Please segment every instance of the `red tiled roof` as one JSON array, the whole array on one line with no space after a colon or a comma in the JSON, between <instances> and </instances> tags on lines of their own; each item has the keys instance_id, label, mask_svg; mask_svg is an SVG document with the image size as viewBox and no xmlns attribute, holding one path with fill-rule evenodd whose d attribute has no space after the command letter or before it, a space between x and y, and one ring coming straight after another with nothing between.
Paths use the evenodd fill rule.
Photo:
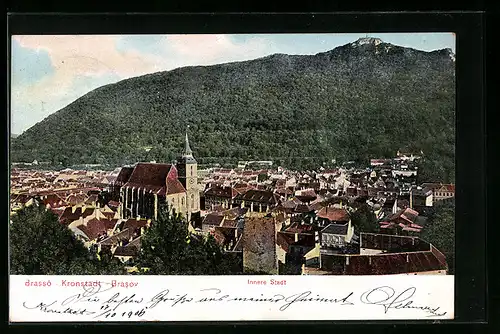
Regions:
<instances>
[{"instance_id":1,"label":"red tiled roof","mask_svg":"<svg viewBox=\"0 0 500 334\"><path fill-rule=\"evenodd\" d=\"M82 208L80 207L76 208L74 212L72 212L72 207L66 207L66 208L62 213L59 218L60 222L66 225L69 224L74 221L79 219L82 215Z\"/></svg>"},{"instance_id":2,"label":"red tiled roof","mask_svg":"<svg viewBox=\"0 0 500 334\"><path fill-rule=\"evenodd\" d=\"M223 245L226 241L226 238L223 232L219 230L214 230L210 232L213 236L216 241L219 245Z\"/></svg>"},{"instance_id":3,"label":"red tiled roof","mask_svg":"<svg viewBox=\"0 0 500 334\"><path fill-rule=\"evenodd\" d=\"M277 232L276 237L276 244L282 248L285 252L289 252L289 246L295 242L295 234L293 233L281 232Z\"/></svg>"},{"instance_id":4,"label":"red tiled roof","mask_svg":"<svg viewBox=\"0 0 500 334\"><path fill-rule=\"evenodd\" d=\"M235 189L231 187L224 187L217 186L209 188L205 192L205 196L209 196L220 197L231 199L236 197L237 196L239 192Z\"/></svg>"},{"instance_id":5,"label":"red tiled roof","mask_svg":"<svg viewBox=\"0 0 500 334\"><path fill-rule=\"evenodd\" d=\"M313 211L313 209L308 205L304 203L300 204L299 204L295 207L294 212L299 213L305 213Z\"/></svg>"},{"instance_id":6,"label":"red tiled roof","mask_svg":"<svg viewBox=\"0 0 500 334\"><path fill-rule=\"evenodd\" d=\"M419 214L418 212L410 208L405 208L390 216L387 220L391 222L401 219L407 224L411 224L414 223Z\"/></svg>"},{"instance_id":7,"label":"red tiled roof","mask_svg":"<svg viewBox=\"0 0 500 334\"><path fill-rule=\"evenodd\" d=\"M65 206L67 205L65 201L62 197L55 193L54 193L43 196L42 201L42 203L45 205L49 205L53 208L54 207Z\"/></svg>"},{"instance_id":8,"label":"red tiled roof","mask_svg":"<svg viewBox=\"0 0 500 334\"><path fill-rule=\"evenodd\" d=\"M124 224L122 228L122 230L130 228L132 230L147 226L147 220L143 219L128 219L128 220L124 222Z\"/></svg>"},{"instance_id":9,"label":"red tiled roof","mask_svg":"<svg viewBox=\"0 0 500 334\"><path fill-rule=\"evenodd\" d=\"M183 185L182 185L178 179L173 179L167 178L166 187L166 191L167 195L168 195L187 192L186 191L186 190Z\"/></svg>"},{"instance_id":10,"label":"red tiled roof","mask_svg":"<svg viewBox=\"0 0 500 334\"><path fill-rule=\"evenodd\" d=\"M305 224L301 224L296 222L291 225L285 230L286 232L295 233L303 233L310 234L314 232L314 228L313 225Z\"/></svg>"},{"instance_id":11,"label":"red tiled roof","mask_svg":"<svg viewBox=\"0 0 500 334\"><path fill-rule=\"evenodd\" d=\"M107 212L109 211L102 212L101 210L101 212L106 218L111 219L115 216L116 213L114 212Z\"/></svg>"},{"instance_id":12,"label":"red tiled roof","mask_svg":"<svg viewBox=\"0 0 500 334\"><path fill-rule=\"evenodd\" d=\"M108 229L113 229L114 225L110 228L111 223L108 219L107 221L102 220L94 219L88 221L86 225L80 225L76 227L81 230L87 236L89 240L93 240L102 235L106 234Z\"/></svg>"},{"instance_id":13,"label":"red tiled roof","mask_svg":"<svg viewBox=\"0 0 500 334\"><path fill-rule=\"evenodd\" d=\"M109 201L107 205L110 207L119 207L120 205L120 203L116 201Z\"/></svg>"},{"instance_id":14,"label":"red tiled roof","mask_svg":"<svg viewBox=\"0 0 500 334\"><path fill-rule=\"evenodd\" d=\"M105 219L100 221L103 221L107 229L111 230L114 229L118 221L118 219Z\"/></svg>"},{"instance_id":15,"label":"red tiled roof","mask_svg":"<svg viewBox=\"0 0 500 334\"><path fill-rule=\"evenodd\" d=\"M290 195L294 194L294 191L292 189L284 188L279 188L275 190L275 192L281 195Z\"/></svg>"},{"instance_id":16,"label":"red tiled roof","mask_svg":"<svg viewBox=\"0 0 500 334\"><path fill-rule=\"evenodd\" d=\"M98 201L98 195L94 194L90 195L86 200L85 203L90 204Z\"/></svg>"},{"instance_id":17,"label":"red tiled roof","mask_svg":"<svg viewBox=\"0 0 500 334\"><path fill-rule=\"evenodd\" d=\"M238 194L237 198L242 200L268 204L278 204L279 200L279 195L276 194L270 191L260 190L249 190L243 194Z\"/></svg>"},{"instance_id":18,"label":"red tiled roof","mask_svg":"<svg viewBox=\"0 0 500 334\"><path fill-rule=\"evenodd\" d=\"M236 227L236 222L237 224L236 220L232 219L225 219L222 224L221 226L224 227Z\"/></svg>"},{"instance_id":19,"label":"red tiled roof","mask_svg":"<svg viewBox=\"0 0 500 334\"><path fill-rule=\"evenodd\" d=\"M66 199L66 201L68 204L73 206L81 203L85 202L88 197L87 195L83 194L70 194Z\"/></svg>"},{"instance_id":20,"label":"red tiled roof","mask_svg":"<svg viewBox=\"0 0 500 334\"><path fill-rule=\"evenodd\" d=\"M85 218L91 215L95 214L95 210L97 209L93 208L85 208L85 209L81 214L82 217Z\"/></svg>"},{"instance_id":21,"label":"red tiled roof","mask_svg":"<svg viewBox=\"0 0 500 334\"><path fill-rule=\"evenodd\" d=\"M122 167L119 173L116 178L115 182L119 184L125 184L130 178L134 169L133 167Z\"/></svg>"},{"instance_id":22,"label":"red tiled roof","mask_svg":"<svg viewBox=\"0 0 500 334\"><path fill-rule=\"evenodd\" d=\"M219 214L212 213L210 214L209 214L204 218L203 223L205 225L214 225L219 226L222 221L224 220L224 216Z\"/></svg>"},{"instance_id":23,"label":"red tiled roof","mask_svg":"<svg viewBox=\"0 0 500 334\"><path fill-rule=\"evenodd\" d=\"M135 232L131 229L123 229L123 230L117 233L116 233L109 237L101 241L99 244L104 245L115 245L119 243L119 241L124 240L128 240L133 236Z\"/></svg>"},{"instance_id":24,"label":"red tiled roof","mask_svg":"<svg viewBox=\"0 0 500 334\"><path fill-rule=\"evenodd\" d=\"M348 222L350 219L349 213L344 209L340 209L328 207L323 207L317 214L318 218L328 219L329 221L342 222Z\"/></svg>"},{"instance_id":25,"label":"red tiled roof","mask_svg":"<svg viewBox=\"0 0 500 334\"><path fill-rule=\"evenodd\" d=\"M243 216L248 212L248 208L235 207L235 208L230 209L222 211L219 213L227 219L233 220L241 216Z\"/></svg>"},{"instance_id":26,"label":"red tiled roof","mask_svg":"<svg viewBox=\"0 0 500 334\"><path fill-rule=\"evenodd\" d=\"M172 164L150 163L138 163L134 168L129 179L125 185L127 187L142 187L146 188L147 186L152 187L164 187L166 184L166 180L169 173L172 167Z\"/></svg>"},{"instance_id":27,"label":"red tiled roof","mask_svg":"<svg viewBox=\"0 0 500 334\"><path fill-rule=\"evenodd\" d=\"M134 246L130 246L130 244L125 245L127 246L120 246L116 248L113 254L113 256L127 256L134 257L138 255L139 251L139 249L138 248Z\"/></svg>"},{"instance_id":28,"label":"red tiled roof","mask_svg":"<svg viewBox=\"0 0 500 334\"><path fill-rule=\"evenodd\" d=\"M259 175L259 171L243 171L242 175L245 176L257 176Z\"/></svg>"}]
</instances>

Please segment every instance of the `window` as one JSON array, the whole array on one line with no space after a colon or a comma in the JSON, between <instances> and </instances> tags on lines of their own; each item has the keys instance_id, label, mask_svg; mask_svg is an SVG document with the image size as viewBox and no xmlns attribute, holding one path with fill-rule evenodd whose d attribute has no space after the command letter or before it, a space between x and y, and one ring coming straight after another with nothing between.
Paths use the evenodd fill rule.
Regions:
<instances>
[{"instance_id":1,"label":"window","mask_svg":"<svg viewBox=\"0 0 500 334\"><path fill-rule=\"evenodd\" d=\"M181 201L182 204L180 205L184 206L185 205L184 196L181 200Z\"/></svg>"},{"instance_id":2,"label":"window","mask_svg":"<svg viewBox=\"0 0 500 334\"><path fill-rule=\"evenodd\" d=\"M193 176L193 166L191 166L190 169L190 176Z\"/></svg>"},{"instance_id":3,"label":"window","mask_svg":"<svg viewBox=\"0 0 500 334\"><path fill-rule=\"evenodd\" d=\"M195 207L195 204L194 195L193 193L191 196L191 206L194 210Z\"/></svg>"}]
</instances>

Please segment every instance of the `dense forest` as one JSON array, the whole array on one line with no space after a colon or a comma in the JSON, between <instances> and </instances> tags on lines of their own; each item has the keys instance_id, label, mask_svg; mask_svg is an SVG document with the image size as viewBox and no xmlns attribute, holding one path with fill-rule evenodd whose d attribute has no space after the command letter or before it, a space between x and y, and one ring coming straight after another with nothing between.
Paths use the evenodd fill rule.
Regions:
<instances>
[{"instance_id":1,"label":"dense forest","mask_svg":"<svg viewBox=\"0 0 500 334\"><path fill-rule=\"evenodd\" d=\"M65 166L84 163L120 165L140 161L170 162L183 150L183 133L188 125L192 150L199 163L229 163L247 159L272 160L277 164L292 168L315 168L333 160L367 162L369 158L392 157L398 149L424 151L426 163L439 181L452 182L454 177L455 109L455 65L449 49L426 52L373 41L365 44L356 42L314 55L293 55L277 54L255 60L207 66L186 67L124 80L92 91L33 126L11 142L11 161L47 161Z\"/></svg>"}]
</instances>

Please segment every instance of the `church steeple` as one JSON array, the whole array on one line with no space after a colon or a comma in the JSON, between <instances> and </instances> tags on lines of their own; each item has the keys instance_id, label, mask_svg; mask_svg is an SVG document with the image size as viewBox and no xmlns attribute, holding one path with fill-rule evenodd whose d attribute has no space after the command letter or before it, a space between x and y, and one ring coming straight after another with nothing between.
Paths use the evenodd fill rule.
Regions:
<instances>
[{"instance_id":1,"label":"church steeple","mask_svg":"<svg viewBox=\"0 0 500 334\"><path fill-rule=\"evenodd\" d=\"M185 141L185 156L192 156L192 151L189 144L188 134L186 130Z\"/></svg>"},{"instance_id":2,"label":"church steeple","mask_svg":"<svg viewBox=\"0 0 500 334\"><path fill-rule=\"evenodd\" d=\"M189 127L188 125L186 130L185 137L185 146L184 151L181 157L180 156L180 161L184 163L191 164L195 164L197 163L193 155L193 151L191 149L188 136L188 131Z\"/></svg>"}]
</instances>

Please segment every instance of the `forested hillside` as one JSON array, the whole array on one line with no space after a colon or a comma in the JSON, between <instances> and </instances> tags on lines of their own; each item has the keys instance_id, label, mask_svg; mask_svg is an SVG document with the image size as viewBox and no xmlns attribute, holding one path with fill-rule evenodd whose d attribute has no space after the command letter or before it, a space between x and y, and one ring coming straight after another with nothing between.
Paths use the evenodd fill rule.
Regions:
<instances>
[{"instance_id":1,"label":"forested hillside","mask_svg":"<svg viewBox=\"0 0 500 334\"><path fill-rule=\"evenodd\" d=\"M421 150L441 181L452 181L454 176L455 108L455 65L449 49L425 52L384 43L374 39L354 42L323 53L302 56L278 54L249 61L208 66L186 67L129 79L96 89L53 114L12 140L11 161L50 161L66 165L82 163L106 163L117 165L139 161L171 161L183 150L183 135L188 124L191 144L195 156L201 163L234 161L240 159L271 159L282 165L299 168L314 167L332 159L366 161L370 158L393 156L398 149Z\"/></svg>"}]
</instances>

